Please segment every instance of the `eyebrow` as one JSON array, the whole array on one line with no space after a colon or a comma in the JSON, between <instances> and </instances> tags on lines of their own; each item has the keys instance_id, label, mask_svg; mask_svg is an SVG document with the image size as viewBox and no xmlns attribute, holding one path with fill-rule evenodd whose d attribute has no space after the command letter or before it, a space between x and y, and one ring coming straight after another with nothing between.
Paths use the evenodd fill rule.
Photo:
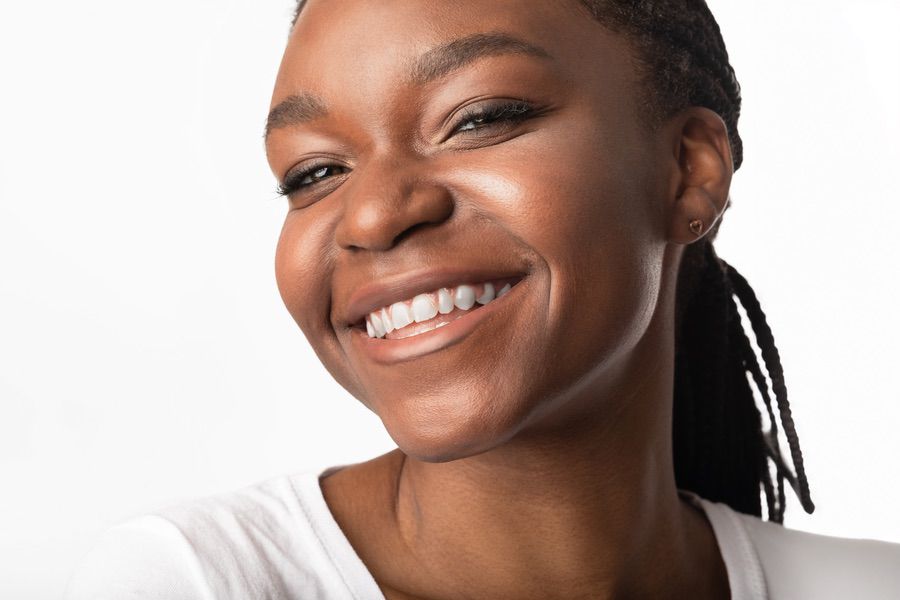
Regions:
<instances>
[{"instance_id":1,"label":"eyebrow","mask_svg":"<svg viewBox=\"0 0 900 600\"><path fill-rule=\"evenodd\" d=\"M296 95L291 95L281 102L270 111L266 122L264 138L268 137L272 130L310 121L326 116L328 112L325 103L315 95L308 93L304 93Z\"/></svg>"},{"instance_id":2,"label":"eyebrow","mask_svg":"<svg viewBox=\"0 0 900 600\"><path fill-rule=\"evenodd\" d=\"M422 86L462 68L482 58L507 54L517 54L536 57L546 60L553 60L552 56L545 50L529 42L502 32L487 32L473 34L447 42L427 51L412 61L408 69L408 82L414 85ZM327 116L328 110L323 100L310 92L290 96L274 107L268 115L265 130L266 138L273 130L311 121Z\"/></svg>"},{"instance_id":3,"label":"eyebrow","mask_svg":"<svg viewBox=\"0 0 900 600\"><path fill-rule=\"evenodd\" d=\"M552 59L551 55L543 49L531 43L502 32L487 32L474 34L450 41L426 52L415 60L410 70L410 82L417 85L424 85L463 67L481 58L506 54L520 54L545 59Z\"/></svg>"}]
</instances>

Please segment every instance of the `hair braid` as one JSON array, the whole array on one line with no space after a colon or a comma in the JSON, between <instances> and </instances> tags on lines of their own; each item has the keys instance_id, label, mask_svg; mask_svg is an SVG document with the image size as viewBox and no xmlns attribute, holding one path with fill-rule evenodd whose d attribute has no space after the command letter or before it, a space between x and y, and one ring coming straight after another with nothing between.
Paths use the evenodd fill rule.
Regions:
<instances>
[{"instance_id":1,"label":"hair braid","mask_svg":"<svg viewBox=\"0 0 900 600\"><path fill-rule=\"evenodd\" d=\"M673 446L677 485L696 491L705 498L724 502L742 512L762 516L759 495L761 485L766 496L768 520L782 524L785 509L784 478L792 484L806 512L813 511L798 441L786 396L783 374L773 337L757 300L745 279L732 267L717 256L711 242L705 239L687 248L683 260L678 292L673 420ZM792 452L797 477L785 464L778 442L778 426L767 381L743 326L735 297L746 310L762 353ZM759 391L769 417L770 429L764 432L749 380ZM769 459L775 464L775 481L769 470Z\"/></svg>"},{"instance_id":2,"label":"hair braid","mask_svg":"<svg viewBox=\"0 0 900 600\"><path fill-rule=\"evenodd\" d=\"M761 479L767 499L767 513L770 520L782 522L784 501L783 486L779 485L777 497L774 489L771 475L769 471L767 457L775 460L777 465L783 461L777 445L772 445L771 439L777 440L777 423L771 404L771 399L766 381L755 355L750 342L739 319L734 319L730 335L740 348L744 369L749 372L762 398L766 407L771 428L769 433L763 432L764 452L759 453ZM731 297L732 308L737 314L737 306ZM782 480L779 473L779 484Z\"/></svg>"},{"instance_id":3,"label":"hair braid","mask_svg":"<svg viewBox=\"0 0 900 600\"><path fill-rule=\"evenodd\" d=\"M788 441L796 471L796 476L792 475L781 462L775 464L788 480L801 500L802 507L809 513L814 512L814 504L811 499L801 451L791 412L779 353L772 333L755 293L746 280L738 271L723 261L727 269L728 275L736 294L746 309L772 384L782 421L785 427L785 434ZM772 442L777 449L777 439Z\"/></svg>"}]
</instances>

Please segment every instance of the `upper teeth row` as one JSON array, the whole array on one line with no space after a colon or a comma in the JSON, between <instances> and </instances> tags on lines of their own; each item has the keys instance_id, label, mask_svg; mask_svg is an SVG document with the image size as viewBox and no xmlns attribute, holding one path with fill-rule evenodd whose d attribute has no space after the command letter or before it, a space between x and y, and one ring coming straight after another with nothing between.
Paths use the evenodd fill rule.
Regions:
<instances>
[{"instance_id":1,"label":"upper teeth row","mask_svg":"<svg viewBox=\"0 0 900 600\"><path fill-rule=\"evenodd\" d=\"M456 308L463 310L469 310L477 303L484 305L506 294L511 289L511 284L507 283L495 293L494 283L484 282L482 294L476 298L476 286L465 284L452 288L442 288L433 292L420 294L411 299L397 302L368 314L366 318L366 327L368 336L380 338L385 336L388 332L403 328L410 324L430 320L439 314L448 314Z\"/></svg>"}]
</instances>

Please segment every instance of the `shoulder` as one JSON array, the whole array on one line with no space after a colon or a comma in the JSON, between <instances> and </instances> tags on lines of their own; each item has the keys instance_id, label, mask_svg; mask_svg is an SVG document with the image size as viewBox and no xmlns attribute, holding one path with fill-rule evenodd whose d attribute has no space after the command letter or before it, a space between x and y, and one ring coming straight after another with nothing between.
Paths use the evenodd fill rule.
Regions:
<instances>
[{"instance_id":1,"label":"shoulder","mask_svg":"<svg viewBox=\"0 0 900 600\"><path fill-rule=\"evenodd\" d=\"M65 600L110 600L132 597L138 592L163 600L183 600L206 597L204 580L189 543L174 524L156 515L146 515L130 519L106 530L83 559L68 583Z\"/></svg>"},{"instance_id":2,"label":"shoulder","mask_svg":"<svg viewBox=\"0 0 900 600\"><path fill-rule=\"evenodd\" d=\"M297 492L292 477L283 476L237 490L190 500L130 519L107 530L83 561L70 582L67 600L143 597L171 600L186 598L293 598L308 591L302 584L310 581L319 565L316 537L302 498Z\"/></svg>"},{"instance_id":3,"label":"shoulder","mask_svg":"<svg viewBox=\"0 0 900 600\"><path fill-rule=\"evenodd\" d=\"M900 544L877 540L837 537L796 530L749 515L733 511L750 539L763 570L771 600L794 598L816 598L820 599L841 598L900 598Z\"/></svg>"}]
</instances>

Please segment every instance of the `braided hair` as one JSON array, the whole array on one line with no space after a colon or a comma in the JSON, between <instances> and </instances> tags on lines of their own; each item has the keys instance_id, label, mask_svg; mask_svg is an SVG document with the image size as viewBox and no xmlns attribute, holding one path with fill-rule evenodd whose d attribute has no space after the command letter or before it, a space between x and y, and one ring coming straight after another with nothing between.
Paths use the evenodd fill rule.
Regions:
<instances>
[{"instance_id":1,"label":"braided hair","mask_svg":"<svg viewBox=\"0 0 900 600\"><path fill-rule=\"evenodd\" d=\"M673 450L676 485L712 501L723 502L738 511L761 517L760 487L766 496L768 520L782 524L785 510L784 480L790 483L807 514L814 511L777 347L756 295L744 277L716 254L713 244L721 219L706 236L685 248L677 281L673 423ZM685 108L698 105L715 111L726 124L735 171L743 161L743 146L737 127L741 104L741 92L718 25L705 0L578 0L581 7L603 26L628 38L636 52L644 91L642 113L653 127ZM787 465L780 447L772 395L789 445L794 472ZM745 310L762 357L765 374L742 323L738 301ZM760 396L766 409L769 427L764 428L753 390ZM298 0L294 22L307 1Z\"/></svg>"}]
</instances>

